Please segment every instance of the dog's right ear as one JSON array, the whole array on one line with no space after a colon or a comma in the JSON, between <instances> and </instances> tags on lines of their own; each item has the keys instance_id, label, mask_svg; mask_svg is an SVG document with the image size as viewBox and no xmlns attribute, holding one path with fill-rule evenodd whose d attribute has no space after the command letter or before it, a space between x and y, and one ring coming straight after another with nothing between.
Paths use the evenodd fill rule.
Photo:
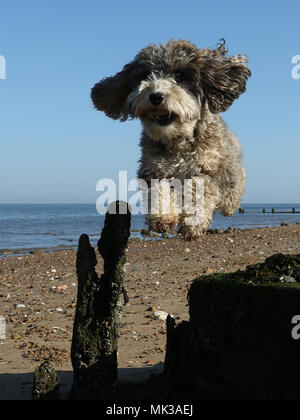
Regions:
<instances>
[{"instance_id":1,"label":"dog's right ear","mask_svg":"<svg viewBox=\"0 0 300 420\"><path fill-rule=\"evenodd\" d=\"M105 78L98 83L92 88L91 97L95 107L99 110L105 112L105 114L113 119L119 119L124 122L127 118L127 115L124 111L126 100L131 91L131 87L129 77L130 73L134 66L134 63L128 63L123 69L123 70L112 77Z\"/></svg>"}]
</instances>

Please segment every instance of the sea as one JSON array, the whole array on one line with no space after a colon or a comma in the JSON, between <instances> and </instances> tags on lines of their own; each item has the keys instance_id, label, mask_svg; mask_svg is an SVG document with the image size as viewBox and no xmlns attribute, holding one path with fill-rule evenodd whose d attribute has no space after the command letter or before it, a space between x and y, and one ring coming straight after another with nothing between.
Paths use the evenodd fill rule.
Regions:
<instances>
[{"instance_id":1,"label":"sea","mask_svg":"<svg viewBox=\"0 0 300 420\"><path fill-rule=\"evenodd\" d=\"M7 255L9 250L17 250L21 253L26 253L33 249L53 249L76 248L81 234L85 233L89 235L92 245L95 246L97 242L104 223L104 216L97 213L96 204L0 204L0 256ZM226 229L231 226L242 229L246 229L279 226L283 223L295 224L300 223L300 203L276 204L256 203L258 204L241 204L246 213L241 214L237 212L232 218L225 217L217 211L212 225L213 229L221 228ZM140 229L146 228L144 215L132 215L131 238L141 237ZM299 213L272 213L272 208L277 212L291 212L294 207ZM265 208L267 213L262 213Z\"/></svg>"}]
</instances>

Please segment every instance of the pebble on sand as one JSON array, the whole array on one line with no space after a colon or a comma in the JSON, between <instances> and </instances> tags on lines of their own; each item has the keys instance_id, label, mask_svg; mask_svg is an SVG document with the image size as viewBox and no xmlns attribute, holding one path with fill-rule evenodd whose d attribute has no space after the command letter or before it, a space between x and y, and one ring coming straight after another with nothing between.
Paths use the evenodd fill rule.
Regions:
<instances>
[{"instance_id":1,"label":"pebble on sand","mask_svg":"<svg viewBox=\"0 0 300 420\"><path fill-rule=\"evenodd\" d=\"M14 307L16 309L21 309L26 308L26 305L24 304L15 304Z\"/></svg>"},{"instance_id":2,"label":"pebble on sand","mask_svg":"<svg viewBox=\"0 0 300 420\"><path fill-rule=\"evenodd\" d=\"M159 310L158 310L153 313L155 321L156 320L160 320L165 321L167 318L169 314L166 312Z\"/></svg>"}]
</instances>

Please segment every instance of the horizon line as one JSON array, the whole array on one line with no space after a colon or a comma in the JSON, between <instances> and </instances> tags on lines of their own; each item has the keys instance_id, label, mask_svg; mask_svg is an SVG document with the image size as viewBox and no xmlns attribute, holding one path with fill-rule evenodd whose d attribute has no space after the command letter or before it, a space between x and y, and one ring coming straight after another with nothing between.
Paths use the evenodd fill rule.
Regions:
<instances>
[{"instance_id":1,"label":"horizon line","mask_svg":"<svg viewBox=\"0 0 300 420\"><path fill-rule=\"evenodd\" d=\"M96 202L15 202L17 203L11 202L0 202L0 205L96 205ZM300 202L256 202L252 201L250 202L242 202L239 207L243 207L242 206L251 204L251 205L255 204L260 205L274 205L278 204L293 205L300 205Z\"/></svg>"}]
</instances>

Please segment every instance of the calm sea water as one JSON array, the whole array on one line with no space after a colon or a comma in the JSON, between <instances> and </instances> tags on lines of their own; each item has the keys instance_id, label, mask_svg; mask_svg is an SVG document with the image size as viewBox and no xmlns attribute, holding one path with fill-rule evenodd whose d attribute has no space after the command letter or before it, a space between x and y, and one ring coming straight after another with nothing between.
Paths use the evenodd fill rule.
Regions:
<instances>
[{"instance_id":1,"label":"calm sea water","mask_svg":"<svg viewBox=\"0 0 300 420\"><path fill-rule=\"evenodd\" d=\"M89 204L63 205L59 204L47 205L18 205L0 204L0 249L24 249L58 247L76 247L81 233L87 233L90 237L92 244L96 244L103 226L104 218L97 213L95 205ZM212 228L225 228L232 226L244 229L257 227L280 226L282 222L293 223L300 222L300 214L263 214L261 209L266 208L268 212L273 208L279 211L289 211L293 208L300 212L300 204L244 204L245 214L237 214L230 218L226 218L217 212L213 223ZM145 218L141 215L132 217L131 230L141 229L145 227ZM131 237L138 237L140 233L132 232Z\"/></svg>"}]
</instances>

